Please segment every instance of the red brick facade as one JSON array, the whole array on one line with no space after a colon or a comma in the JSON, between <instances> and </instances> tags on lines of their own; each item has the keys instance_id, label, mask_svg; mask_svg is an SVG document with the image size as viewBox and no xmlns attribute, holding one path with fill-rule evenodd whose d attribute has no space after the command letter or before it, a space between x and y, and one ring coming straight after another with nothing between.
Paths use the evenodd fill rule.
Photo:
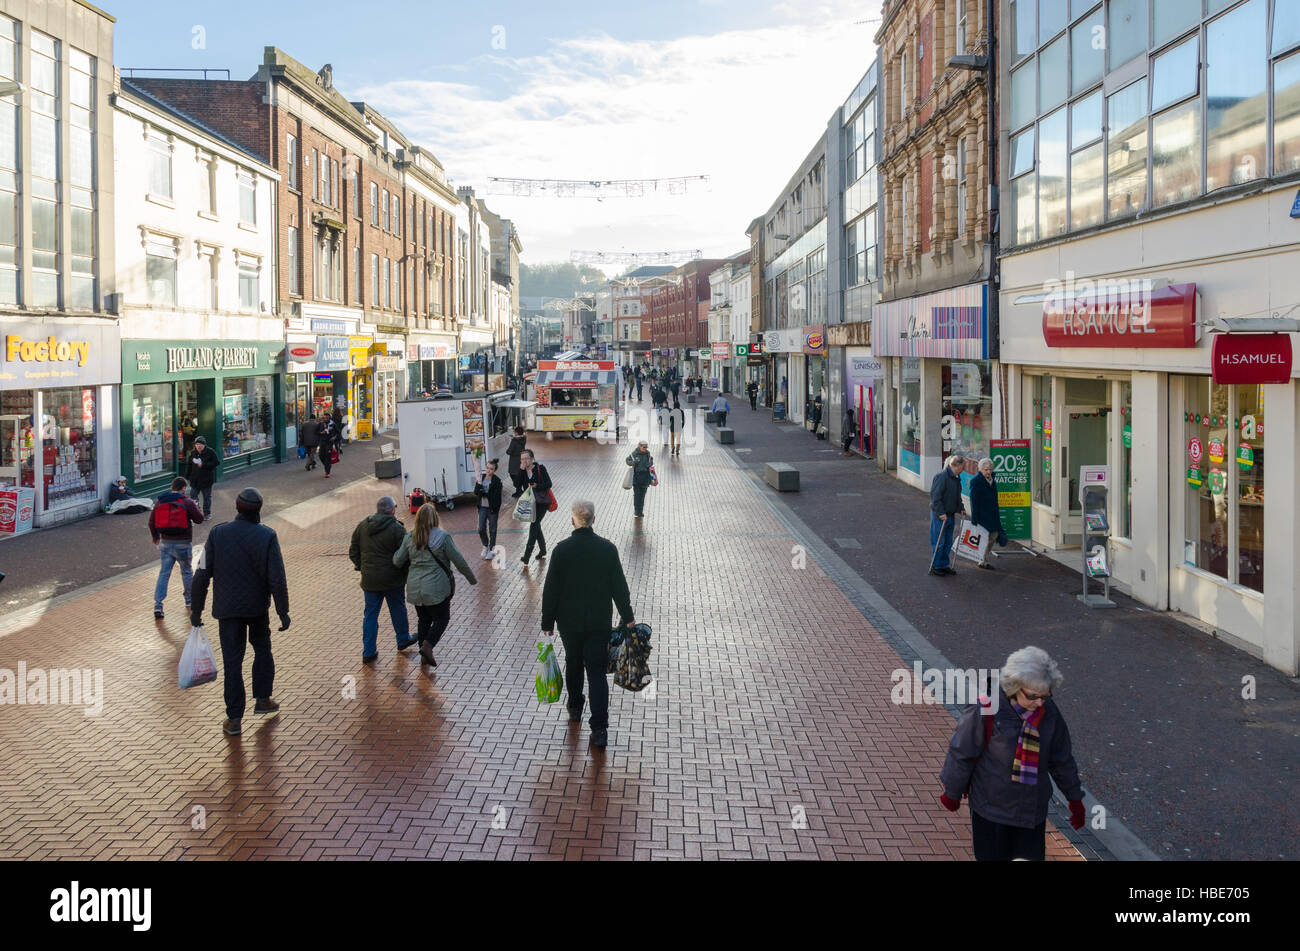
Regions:
<instances>
[{"instance_id":1,"label":"red brick facade","mask_svg":"<svg viewBox=\"0 0 1300 951\"><path fill-rule=\"evenodd\" d=\"M651 338L652 348L698 348L707 340L707 312L710 295L709 274L724 262L718 259L699 259L680 266L665 276L678 282L656 289L650 298Z\"/></svg>"}]
</instances>

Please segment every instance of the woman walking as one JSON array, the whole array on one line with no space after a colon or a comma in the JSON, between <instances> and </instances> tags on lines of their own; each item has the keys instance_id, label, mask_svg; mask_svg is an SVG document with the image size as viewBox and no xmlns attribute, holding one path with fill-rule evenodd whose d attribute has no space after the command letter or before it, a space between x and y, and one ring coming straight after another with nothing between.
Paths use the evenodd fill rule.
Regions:
<instances>
[{"instance_id":1,"label":"woman walking","mask_svg":"<svg viewBox=\"0 0 1300 951\"><path fill-rule=\"evenodd\" d=\"M1082 790L1066 722L1051 698L1064 680L1057 666L1044 650L1030 646L1011 653L1001 671L998 692L994 699L983 697L965 710L955 730L940 778L944 791L939 800L947 810L957 812L962 796L969 796L974 854L977 861L1040 860L1045 859L1045 826L1053 785L1043 773L1049 774L1069 801L1070 823L1078 831L1086 822Z\"/></svg>"},{"instance_id":2,"label":"woman walking","mask_svg":"<svg viewBox=\"0 0 1300 951\"><path fill-rule=\"evenodd\" d=\"M513 430L513 434L507 449L508 465L508 471L514 487L512 498L518 498L523 492L526 484L522 477L522 471L520 463L520 456L525 447L526 439L522 425L516 425Z\"/></svg>"},{"instance_id":3,"label":"woman walking","mask_svg":"<svg viewBox=\"0 0 1300 951\"><path fill-rule=\"evenodd\" d=\"M647 440L641 440L636 448L626 459L626 464L632 467L633 475L634 509L634 517L639 518L643 517L644 500L648 488L652 483L653 475L651 471L653 460L648 448Z\"/></svg>"},{"instance_id":4,"label":"woman walking","mask_svg":"<svg viewBox=\"0 0 1300 951\"><path fill-rule=\"evenodd\" d=\"M333 461L333 453L337 451L335 445L338 432L334 421L328 413L322 412L319 428L319 450L320 460L325 470L325 478L329 478Z\"/></svg>"},{"instance_id":5,"label":"woman walking","mask_svg":"<svg viewBox=\"0 0 1300 951\"><path fill-rule=\"evenodd\" d=\"M490 560L493 556L496 545L498 517L502 496L502 482L496 474L498 467L498 460L494 458L486 463L486 470L476 483L474 491L479 500L478 511L478 534L484 546L481 555L484 560Z\"/></svg>"},{"instance_id":6,"label":"woman walking","mask_svg":"<svg viewBox=\"0 0 1300 951\"><path fill-rule=\"evenodd\" d=\"M342 450L344 423L342 413L340 408L336 407L333 412L332 418L333 430L333 445L341 458Z\"/></svg>"},{"instance_id":7,"label":"woman walking","mask_svg":"<svg viewBox=\"0 0 1300 951\"><path fill-rule=\"evenodd\" d=\"M544 466L536 462L532 451L525 449L521 455L522 475L525 485L533 490L535 512L533 521L529 525L528 537L525 552L521 559L525 566L529 563L535 544L538 548L538 560L547 557L546 541L542 532L541 524L549 508L552 485L551 479Z\"/></svg>"},{"instance_id":8,"label":"woman walking","mask_svg":"<svg viewBox=\"0 0 1300 951\"><path fill-rule=\"evenodd\" d=\"M990 458L982 458L978 465L979 474L971 481L970 493L972 510L971 521L986 530L989 541L985 556L995 541L1000 546L1007 545L1007 538L1000 520L999 492L994 470L994 464ZM985 560L978 563L980 568L993 570L994 566Z\"/></svg>"},{"instance_id":9,"label":"woman walking","mask_svg":"<svg viewBox=\"0 0 1300 951\"><path fill-rule=\"evenodd\" d=\"M454 565L472 586L477 584L477 579L449 534L439 527L439 519L434 504L426 503L418 509L413 530L407 534L392 561L398 569L409 565L407 577L407 600L415 606L418 620L417 633L420 655L424 663L437 667L432 651L443 635L450 621L450 608L455 585L450 566Z\"/></svg>"},{"instance_id":10,"label":"woman walking","mask_svg":"<svg viewBox=\"0 0 1300 951\"><path fill-rule=\"evenodd\" d=\"M669 414L670 442L670 455L680 456L680 439L685 427L684 411L677 400L674 400L673 407Z\"/></svg>"}]
</instances>

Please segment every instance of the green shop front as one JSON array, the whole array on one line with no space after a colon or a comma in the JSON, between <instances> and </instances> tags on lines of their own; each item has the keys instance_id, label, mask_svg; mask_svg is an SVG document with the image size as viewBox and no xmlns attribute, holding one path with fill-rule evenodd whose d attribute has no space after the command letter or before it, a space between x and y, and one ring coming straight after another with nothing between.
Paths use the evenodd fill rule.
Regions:
<instances>
[{"instance_id":1,"label":"green shop front","mask_svg":"<svg viewBox=\"0 0 1300 951\"><path fill-rule=\"evenodd\" d=\"M284 459L283 341L196 341L135 339L122 341L123 369L121 400L122 460L133 489L142 495L164 490L177 474L183 474L195 440L201 435L221 460L217 478L228 478L233 472Z\"/></svg>"}]
</instances>

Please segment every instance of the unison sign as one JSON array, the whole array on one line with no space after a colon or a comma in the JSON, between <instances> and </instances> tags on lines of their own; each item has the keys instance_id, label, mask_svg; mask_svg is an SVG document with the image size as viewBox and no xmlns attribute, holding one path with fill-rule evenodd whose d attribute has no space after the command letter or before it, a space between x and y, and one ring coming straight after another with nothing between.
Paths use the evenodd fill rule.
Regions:
<instances>
[{"instance_id":1,"label":"unison sign","mask_svg":"<svg viewBox=\"0 0 1300 951\"><path fill-rule=\"evenodd\" d=\"M258 347L168 347L167 351L168 373L204 370L221 371L225 369L256 369L258 364Z\"/></svg>"},{"instance_id":2,"label":"unison sign","mask_svg":"<svg viewBox=\"0 0 1300 951\"><path fill-rule=\"evenodd\" d=\"M1225 385L1274 384L1289 382L1292 368L1292 347L1289 334L1232 334L1214 335L1212 351L1212 378L1214 383Z\"/></svg>"}]
</instances>

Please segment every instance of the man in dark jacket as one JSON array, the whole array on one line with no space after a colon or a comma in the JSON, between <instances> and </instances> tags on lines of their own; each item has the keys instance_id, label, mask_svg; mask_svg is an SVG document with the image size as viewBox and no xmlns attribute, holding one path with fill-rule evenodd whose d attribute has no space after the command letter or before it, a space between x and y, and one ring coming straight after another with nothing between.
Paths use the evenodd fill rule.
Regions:
<instances>
[{"instance_id":1,"label":"man in dark jacket","mask_svg":"<svg viewBox=\"0 0 1300 951\"><path fill-rule=\"evenodd\" d=\"M218 621L224 672L224 694L227 716L222 728L228 735L239 735L246 702L242 665L248 643L253 647L252 683L256 714L276 713L280 706L272 697L275 670L270 638L269 606L273 597L280 623L279 632L290 628L285 568L275 531L259 523L262 497L255 488L244 488L236 498L236 520L216 525L208 535L199 569L194 576L191 623L199 627L210 582L213 586L212 614Z\"/></svg>"},{"instance_id":2,"label":"man in dark jacket","mask_svg":"<svg viewBox=\"0 0 1300 951\"><path fill-rule=\"evenodd\" d=\"M172 480L171 490L160 495L150 513L148 526L154 544L159 547L161 563L155 587L154 618L164 618L163 601L166 595L173 565L180 565L186 610L191 610L192 576L192 525L204 522L204 517L195 502L186 496L187 481L179 476Z\"/></svg>"},{"instance_id":3,"label":"man in dark jacket","mask_svg":"<svg viewBox=\"0 0 1300 951\"><path fill-rule=\"evenodd\" d=\"M521 455L522 475L526 488L533 488L535 516L529 527L525 552L521 559L524 565L528 564L536 544L539 560L547 557L546 541L542 529L542 521L548 512L552 483L546 468L536 461L532 450L525 449Z\"/></svg>"},{"instance_id":4,"label":"man in dark jacket","mask_svg":"<svg viewBox=\"0 0 1300 951\"><path fill-rule=\"evenodd\" d=\"M396 501L387 495L376 502L376 513L362 520L352 534L349 556L356 570L360 572L365 601L362 630L363 634L363 662L368 663L377 659L378 616L382 605L386 600L396 636L398 651L403 650L415 644L417 639L410 636L404 589L408 569L395 567L393 558L405 538L406 532L401 522L395 519Z\"/></svg>"},{"instance_id":5,"label":"man in dark jacket","mask_svg":"<svg viewBox=\"0 0 1300 951\"><path fill-rule=\"evenodd\" d=\"M931 518L930 539L932 554L931 575L955 575L956 571L950 566L950 553L957 514L965 515L960 475L964 467L964 457L959 454L953 454L932 482L930 493Z\"/></svg>"},{"instance_id":6,"label":"man in dark jacket","mask_svg":"<svg viewBox=\"0 0 1300 951\"><path fill-rule=\"evenodd\" d=\"M197 501L202 493L203 499L202 513L205 519L211 516L212 489L215 479L215 473L220 461L215 451L207 446L205 437L200 436L195 439L193 449L187 464L186 478L191 488L191 498Z\"/></svg>"},{"instance_id":7,"label":"man in dark jacket","mask_svg":"<svg viewBox=\"0 0 1300 951\"><path fill-rule=\"evenodd\" d=\"M513 429L513 434L506 452L508 459L508 470L514 489L511 498L517 498L522 495L527 483L523 478L520 457L526 446L526 438L523 426L517 424Z\"/></svg>"},{"instance_id":8,"label":"man in dark jacket","mask_svg":"<svg viewBox=\"0 0 1300 951\"><path fill-rule=\"evenodd\" d=\"M557 623L565 650L569 721L580 722L584 703L583 688L584 671L591 686L591 745L603 748L607 742L608 718L608 683L606 679L609 654L611 604L616 607L623 623L631 629L635 623L627 584L615 544L594 533L595 506L590 501L574 501L571 520L574 530L570 537L557 545L544 583L541 628L548 637Z\"/></svg>"},{"instance_id":9,"label":"man in dark jacket","mask_svg":"<svg viewBox=\"0 0 1300 951\"><path fill-rule=\"evenodd\" d=\"M305 470L310 471L315 468L317 461L317 451L320 444L320 421L314 418L309 418L300 425L300 439L306 453L305 458L306 463Z\"/></svg>"}]
</instances>

